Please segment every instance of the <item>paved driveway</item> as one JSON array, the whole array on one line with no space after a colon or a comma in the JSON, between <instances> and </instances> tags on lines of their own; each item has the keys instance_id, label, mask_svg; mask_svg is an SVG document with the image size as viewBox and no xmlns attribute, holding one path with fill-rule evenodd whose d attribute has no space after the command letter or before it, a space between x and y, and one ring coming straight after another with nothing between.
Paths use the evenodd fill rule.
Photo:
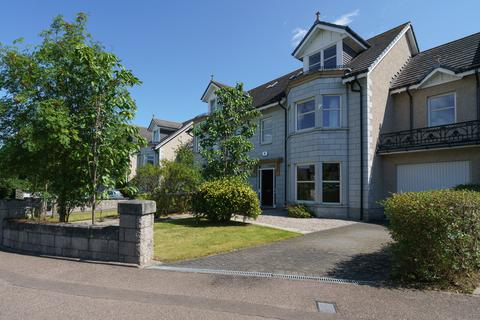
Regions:
<instances>
[{"instance_id":1,"label":"paved driveway","mask_svg":"<svg viewBox=\"0 0 480 320\"><path fill-rule=\"evenodd\" d=\"M169 266L208 269L293 274L333 277L343 279L371 281L377 281L386 280L388 275L388 257L384 248L391 240L385 227L380 225L360 223L318 232L311 233L301 237L256 247L244 249L228 253L166 265Z\"/></svg>"}]
</instances>

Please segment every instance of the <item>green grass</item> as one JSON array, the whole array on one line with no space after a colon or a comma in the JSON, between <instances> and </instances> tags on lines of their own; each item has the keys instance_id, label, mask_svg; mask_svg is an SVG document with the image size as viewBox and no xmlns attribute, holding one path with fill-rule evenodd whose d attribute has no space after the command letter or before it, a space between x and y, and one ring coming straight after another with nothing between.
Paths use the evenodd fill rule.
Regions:
<instances>
[{"instance_id":1,"label":"green grass","mask_svg":"<svg viewBox=\"0 0 480 320\"><path fill-rule=\"evenodd\" d=\"M155 223L154 231L155 245L155 259L164 262L171 262L201 257L268 243L300 236L300 234L296 233L272 228L238 222L231 222L223 224L214 224L204 220L198 222L193 218L185 218L187 219L170 220Z\"/></svg>"},{"instance_id":2,"label":"green grass","mask_svg":"<svg viewBox=\"0 0 480 320\"><path fill-rule=\"evenodd\" d=\"M90 211L87 211L83 212L78 212L70 214L69 220L70 224L72 222L84 221L91 220L91 213ZM102 212L98 211L97 210L96 215L97 221L100 221L106 218L113 218L118 217L118 213L117 210L106 210ZM49 217L45 220L48 222L59 222L59 220L58 216L54 217Z\"/></svg>"}]
</instances>

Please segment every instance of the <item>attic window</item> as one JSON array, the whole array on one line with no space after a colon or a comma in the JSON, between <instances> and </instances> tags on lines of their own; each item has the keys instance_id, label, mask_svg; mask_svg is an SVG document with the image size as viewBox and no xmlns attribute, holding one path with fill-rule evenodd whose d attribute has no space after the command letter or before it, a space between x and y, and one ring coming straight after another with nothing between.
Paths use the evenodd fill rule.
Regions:
<instances>
[{"instance_id":1,"label":"attic window","mask_svg":"<svg viewBox=\"0 0 480 320\"><path fill-rule=\"evenodd\" d=\"M310 71L322 69L333 69L337 67L337 44L329 47L325 49L313 54L309 56L309 69Z\"/></svg>"},{"instance_id":2,"label":"attic window","mask_svg":"<svg viewBox=\"0 0 480 320\"><path fill-rule=\"evenodd\" d=\"M278 84L278 81L276 81L272 83L267 86L267 88L271 88Z\"/></svg>"}]
</instances>

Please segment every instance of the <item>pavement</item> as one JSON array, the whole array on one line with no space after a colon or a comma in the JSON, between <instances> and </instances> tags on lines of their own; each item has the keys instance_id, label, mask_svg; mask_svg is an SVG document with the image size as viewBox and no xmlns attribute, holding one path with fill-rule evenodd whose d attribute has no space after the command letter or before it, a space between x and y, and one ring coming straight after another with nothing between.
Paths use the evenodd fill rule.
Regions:
<instances>
[{"instance_id":1,"label":"pavement","mask_svg":"<svg viewBox=\"0 0 480 320\"><path fill-rule=\"evenodd\" d=\"M250 219L244 220L248 223L271 227L289 231L305 234L354 224L358 222L353 221L336 219L314 218L305 218L303 219L287 217L285 210L272 209L270 210L264 210L260 216L258 216L256 220ZM244 221L241 217L238 217L234 220L240 221Z\"/></svg>"},{"instance_id":2,"label":"pavement","mask_svg":"<svg viewBox=\"0 0 480 320\"><path fill-rule=\"evenodd\" d=\"M102 264L94 264L0 252L0 320L33 319L74 319L213 319L433 319L480 319L480 297L439 292L397 289L363 285L321 283L312 281L299 281L171 272L148 269L141 269ZM316 301L335 303L337 314L320 313L317 309Z\"/></svg>"},{"instance_id":3,"label":"pavement","mask_svg":"<svg viewBox=\"0 0 480 320\"><path fill-rule=\"evenodd\" d=\"M362 223L354 223L346 226L333 228L323 231L310 233L304 236L260 246L235 251L202 258L163 265L168 267L185 268L241 271L328 277L351 280L370 281L382 282L388 279L389 260L385 248L390 243L391 239L386 228L381 225Z\"/></svg>"}]
</instances>

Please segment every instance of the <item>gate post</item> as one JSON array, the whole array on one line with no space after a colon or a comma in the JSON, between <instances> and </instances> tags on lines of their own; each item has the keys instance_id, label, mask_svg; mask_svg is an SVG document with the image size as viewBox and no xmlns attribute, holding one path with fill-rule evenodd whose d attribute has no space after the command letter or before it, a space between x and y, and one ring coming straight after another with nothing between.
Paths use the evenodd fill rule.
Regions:
<instances>
[{"instance_id":1,"label":"gate post","mask_svg":"<svg viewBox=\"0 0 480 320\"><path fill-rule=\"evenodd\" d=\"M153 260L154 246L154 235L153 231L154 223L154 214L156 211L156 205L155 201L139 200L122 202L117 205L120 216L119 239L119 258L120 262L131 263L141 266L148 265Z\"/></svg>"}]
</instances>

